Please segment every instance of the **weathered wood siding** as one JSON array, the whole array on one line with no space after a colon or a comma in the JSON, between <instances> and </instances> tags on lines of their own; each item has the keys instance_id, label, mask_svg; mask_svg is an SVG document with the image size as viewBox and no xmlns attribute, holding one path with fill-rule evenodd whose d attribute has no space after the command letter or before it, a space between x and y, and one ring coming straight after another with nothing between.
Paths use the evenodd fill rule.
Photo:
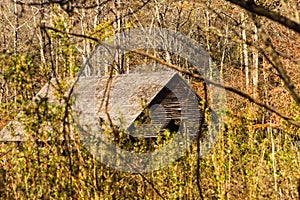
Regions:
<instances>
[{"instance_id":1,"label":"weathered wood siding","mask_svg":"<svg viewBox=\"0 0 300 200\"><path fill-rule=\"evenodd\" d=\"M201 119L202 114L199 105L200 98L199 98L188 84L176 73L172 78L166 85L155 97L151 102L146 109L149 109L150 111L151 124L143 124L139 125L140 127L136 126L134 122L129 128L130 132L134 135L134 130L138 130L135 136L139 136L138 131L141 131L141 128L145 128L144 135L145 133L149 137L156 137L159 130L155 132L154 128L159 128L161 132L167 129L171 129L173 125L169 123L179 122L182 128L184 122L188 120L190 123L189 127L192 127L190 131L192 135L196 135L199 127L199 123ZM141 120L144 114L143 112L136 120ZM147 133L147 129L150 129L151 126L153 128Z\"/></svg>"}]
</instances>

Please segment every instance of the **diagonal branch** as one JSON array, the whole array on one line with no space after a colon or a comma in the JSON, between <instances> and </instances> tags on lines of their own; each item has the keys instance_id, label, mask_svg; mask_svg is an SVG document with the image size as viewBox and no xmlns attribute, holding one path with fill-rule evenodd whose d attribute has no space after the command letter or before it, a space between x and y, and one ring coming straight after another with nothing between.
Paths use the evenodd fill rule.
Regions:
<instances>
[{"instance_id":1,"label":"diagonal branch","mask_svg":"<svg viewBox=\"0 0 300 200\"><path fill-rule=\"evenodd\" d=\"M271 57L273 61L272 63L271 61L272 66L275 68L278 73L279 76L283 81L286 88L290 93L290 94L297 104L299 107L300 105L300 97L295 90L295 87L292 81L284 67L279 57L279 55L274 46L270 38L267 34L261 27L261 25L259 21L254 17L254 21L257 27L261 29L260 34L262 40L263 40L266 47L265 50Z\"/></svg>"},{"instance_id":2,"label":"diagonal branch","mask_svg":"<svg viewBox=\"0 0 300 200\"><path fill-rule=\"evenodd\" d=\"M298 33L300 33L300 24L284 16L277 12L273 11L270 10L262 6L256 5L253 0L225 0L239 6L247 10L260 16L262 16L267 17L267 18L279 23L297 32Z\"/></svg>"},{"instance_id":3,"label":"diagonal branch","mask_svg":"<svg viewBox=\"0 0 300 200\"><path fill-rule=\"evenodd\" d=\"M281 113L276 109L268 105L263 103L256 99L255 99L248 94L235 88L229 86L223 85L223 84L219 82L213 81L200 75L200 74L196 72L192 72L178 66L169 63L162 59L157 57L154 55L149 54L141 50L131 50L131 51L148 57L153 59L161 64L173 69L174 69L182 73L190 76L205 82L212 85L220 88L224 88L226 90L236 94L248 100L253 103L270 111L276 114L288 122L298 127L300 127L300 122L296 121L285 115Z\"/></svg>"}]
</instances>

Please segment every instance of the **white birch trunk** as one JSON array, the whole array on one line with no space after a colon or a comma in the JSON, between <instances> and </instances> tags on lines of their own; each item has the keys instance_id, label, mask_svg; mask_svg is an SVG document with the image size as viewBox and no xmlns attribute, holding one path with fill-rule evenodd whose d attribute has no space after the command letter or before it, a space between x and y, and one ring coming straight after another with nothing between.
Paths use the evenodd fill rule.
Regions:
<instances>
[{"instance_id":1,"label":"white birch trunk","mask_svg":"<svg viewBox=\"0 0 300 200\"><path fill-rule=\"evenodd\" d=\"M245 71L246 87L247 92L249 88L249 70L248 53L248 46L246 42L247 42L247 38L245 24L245 17L243 12L242 11L241 17L243 29L242 32L243 48L243 53L244 63Z\"/></svg>"},{"instance_id":2,"label":"white birch trunk","mask_svg":"<svg viewBox=\"0 0 300 200\"><path fill-rule=\"evenodd\" d=\"M258 51L259 50L255 49L253 51L253 77L252 75L253 81L253 94L255 98L257 97L258 81L259 77L258 58ZM254 31L253 40L254 44L256 44L258 39L257 28L255 24L254 26Z\"/></svg>"}]
</instances>

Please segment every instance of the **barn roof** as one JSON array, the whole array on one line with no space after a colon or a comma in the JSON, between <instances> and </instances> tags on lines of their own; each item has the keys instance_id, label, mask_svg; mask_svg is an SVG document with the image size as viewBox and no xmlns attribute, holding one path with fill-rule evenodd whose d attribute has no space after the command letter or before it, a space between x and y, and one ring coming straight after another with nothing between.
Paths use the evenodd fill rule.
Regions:
<instances>
[{"instance_id":1,"label":"barn roof","mask_svg":"<svg viewBox=\"0 0 300 200\"><path fill-rule=\"evenodd\" d=\"M134 74L118 75L113 77L110 91L110 97L109 102L107 109L110 116L114 124L125 129L127 129L141 113L145 108L157 95L166 85L178 76L178 74L173 72L165 72L161 73L139 74ZM108 79L107 77L103 77L99 82L96 91L97 107L99 108L98 115L107 122L107 115L105 112L105 90ZM102 101L104 104L101 106Z\"/></svg>"},{"instance_id":2,"label":"barn roof","mask_svg":"<svg viewBox=\"0 0 300 200\"><path fill-rule=\"evenodd\" d=\"M1 131L0 129L0 141L23 141L27 140L27 137L23 130L22 125L20 122L16 121L12 120L14 121L10 121Z\"/></svg>"},{"instance_id":3,"label":"barn roof","mask_svg":"<svg viewBox=\"0 0 300 200\"><path fill-rule=\"evenodd\" d=\"M107 96L107 91L109 91L109 99L107 109L109 115L112 120L113 124L125 129L127 129L141 113L144 109L169 82L183 80L176 72L168 71L164 72L146 73L143 74L139 73L116 75L111 78L110 80L108 76L96 77L80 77L80 78L75 89L75 95L77 106L81 113L87 114L84 120L93 120L91 113L96 112L99 117L106 121L109 120L105 111ZM11 121L5 128L0 131L0 141L21 141L26 139L25 134L21 124L17 121ZM56 84L54 78L50 83L45 85L36 96L35 99L42 97L47 97L50 103L59 103L55 98ZM109 79L111 82L110 89L107 89ZM95 103L95 106L90 104L92 98Z\"/></svg>"},{"instance_id":4,"label":"barn roof","mask_svg":"<svg viewBox=\"0 0 300 200\"><path fill-rule=\"evenodd\" d=\"M21 122L17 119L22 117L22 113L19 113L15 118L15 119L11 121L5 126L0 129L0 141L24 141L28 139L28 137L25 133L25 132L21 123ZM57 85L56 81L53 77L49 83L45 84L42 88L36 95L33 99L33 101L38 100L41 98L48 98L48 102L51 103L58 103L58 102L55 97L55 93L56 89L55 90L55 85Z\"/></svg>"}]
</instances>

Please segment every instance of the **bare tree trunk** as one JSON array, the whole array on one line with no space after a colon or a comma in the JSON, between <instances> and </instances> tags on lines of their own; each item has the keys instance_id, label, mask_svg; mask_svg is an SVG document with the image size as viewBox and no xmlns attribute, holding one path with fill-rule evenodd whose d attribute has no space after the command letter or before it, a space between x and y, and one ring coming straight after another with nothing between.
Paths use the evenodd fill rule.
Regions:
<instances>
[{"instance_id":1,"label":"bare tree trunk","mask_svg":"<svg viewBox=\"0 0 300 200\"><path fill-rule=\"evenodd\" d=\"M86 62L87 58L90 53L90 50L87 39L86 38L82 40L83 48L82 50L81 48L82 58L84 63ZM85 25L84 21L86 17L85 9L82 9L80 20L81 32L82 35L85 35L86 33L85 31L86 27L86 23ZM86 65L85 68L85 74L89 76L95 75L96 74L92 74L93 70L94 70L92 65ZM94 20L94 27L95 29L97 25L95 21L97 20Z\"/></svg>"},{"instance_id":2,"label":"bare tree trunk","mask_svg":"<svg viewBox=\"0 0 300 200\"><path fill-rule=\"evenodd\" d=\"M14 55L17 55L18 47L18 35L19 19L18 6L16 2L14 2L14 12L15 20L14 24L15 23L13 27L14 35ZM17 102L17 87L14 92L14 101Z\"/></svg>"},{"instance_id":3,"label":"bare tree trunk","mask_svg":"<svg viewBox=\"0 0 300 200\"><path fill-rule=\"evenodd\" d=\"M121 34L123 22L122 5L122 0L115 0L116 16L115 14L116 20L116 27L115 34ZM124 50L118 49L117 48L116 54L115 61L116 59L117 69L117 73L120 74L124 74L126 70L125 69L125 58L126 58L124 54L125 53ZM115 42L116 44L114 45L119 46L120 46L121 43L120 38L119 36Z\"/></svg>"},{"instance_id":4,"label":"bare tree trunk","mask_svg":"<svg viewBox=\"0 0 300 200\"><path fill-rule=\"evenodd\" d=\"M225 37L223 47L222 46L223 50L221 59L220 70L220 76L222 80L223 78L223 73L224 63L226 51L226 47L228 39L227 40L228 34L228 24L226 24L225 33Z\"/></svg>"},{"instance_id":5,"label":"bare tree trunk","mask_svg":"<svg viewBox=\"0 0 300 200\"><path fill-rule=\"evenodd\" d=\"M245 17L243 12L242 11L241 17L243 29L242 31L243 47L243 53L244 63L245 71L246 87L247 92L249 88L249 71L248 54L248 49L247 42L246 44L247 38L245 24Z\"/></svg>"},{"instance_id":6,"label":"bare tree trunk","mask_svg":"<svg viewBox=\"0 0 300 200\"><path fill-rule=\"evenodd\" d=\"M206 27L209 28L210 26L210 13L208 9L206 12ZM207 49L210 53L210 48L211 50L210 46L209 37L206 36ZM209 7L210 7L209 3L208 6Z\"/></svg>"},{"instance_id":7,"label":"bare tree trunk","mask_svg":"<svg viewBox=\"0 0 300 200\"><path fill-rule=\"evenodd\" d=\"M206 14L206 27L209 28L211 27L211 18L210 14L209 9L207 9ZM207 50L210 54L211 49L209 37L210 36L206 36ZM213 73L211 65L213 63L210 63L209 66L209 79L212 79ZM207 3L207 7L209 8L211 7L212 1L210 0Z\"/></svg>"},{"instance_id":8,"label":"bare tree trunk","mask_svg":"<svg viewBox=\"0 0 300 200\"><path fill-rule=\"evenodd\" d=\"M13 28L14 34L14 52L15 56L17 54L18 46L18 35L19 19L18 6L16 2L14 2L14 9L15 23Z\"/></svg>"},{"instance_id":9,"label":"bare tree trunk","mask_svg":"<svg viewBox=\"0 0 300 200\"><path fill-rule=\"evenodd\" d=\"M252 75L253 81L253 93L254 97L257 97L257 92L258 84L259 74L258 76L259 71L258 66L259 63L257 62L259 61L258 58L258 53L257 49L253 49L253 77ZM258 39L257 31L257 27L258 26L254 25L254 32L253 39L253 43L256 44Z\"/></svg>"},{"instance_id":10,"label":"bare tree trunk","mask_svg":"<svg viewBox=\"0 0 300 200\"><path fill-rule=\"evenodd\" d=\"M43 3L45 1L41 0L41 5L39 10L40 14L40 17L38 22L36 21L36 17L33 18L37 28L39 25L39 30L37 36L39 40L40 48L41 63L44 64L46 64L45 51L45 34L43 29L42 28L44 25L45 27L45 17L44 13L45 11Z\"/></svg>"},{"instance_id":11,"label":"bare tree trunk","mask_svg":"<svg viewBox=\"0 0 300 200\"><path fill-rule=\"evenodd\" d=\"M94 24L93 25L95 29L99 23L100 9L100 0L98 0L96 1L97 5L96 10L96 14L94 18Z\"/></svg>"}]
</instances>

